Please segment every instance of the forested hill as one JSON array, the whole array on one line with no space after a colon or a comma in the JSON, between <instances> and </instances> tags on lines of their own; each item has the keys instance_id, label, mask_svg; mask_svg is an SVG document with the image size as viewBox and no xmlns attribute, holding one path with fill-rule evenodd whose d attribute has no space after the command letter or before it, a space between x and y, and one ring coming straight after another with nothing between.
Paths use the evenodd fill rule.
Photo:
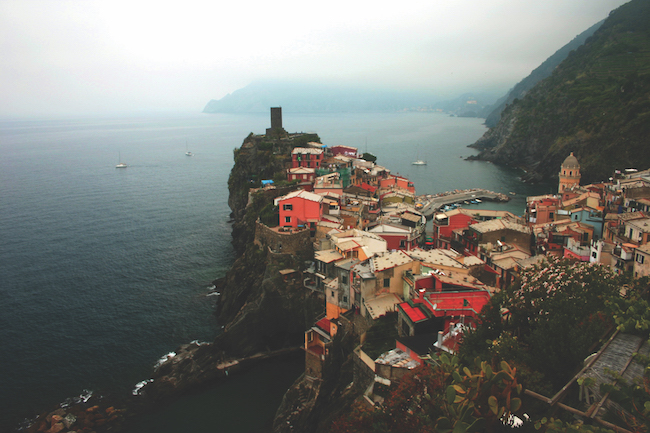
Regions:
<instances>
[{"instance_id":1,"label":"forested hill","mask_svg":"<svg viewBox=\"0 0 650 433\"><path fill-rule=\"evenodd\" d=\"M555 70L551 76L540 82L521 99L513 101L503 112L500 121L472 146L482 150L477 158L501 164L515 165L526 169L530 180L550 179L556 176L562 160L573 151L582 165L583 181L596 181L608 178L615 169L634 167L643 168L650 167L650 3L646 0L634 0L613 11L600 28L579 48L571 53Z\"/></svg>"},{"instance_id":2,"label":"forested hill","mask_svg":"<svg viewBox=\"0 0 650 433\"><path fill-rule=\"evenodd\" d=\"M550 76L555 68L567 57L570 52L578 48L603 24L604 20L597 23L577 36L567 44L558 50L535 69L525 78L517 84L504 96L497 101L491 108L486 117L485 123L488 127L492 127L496 126L501 117L501 113L505 108L509 104L516 98L521 98L533 87L540 81Z\"/></svg>"}]
</instances>

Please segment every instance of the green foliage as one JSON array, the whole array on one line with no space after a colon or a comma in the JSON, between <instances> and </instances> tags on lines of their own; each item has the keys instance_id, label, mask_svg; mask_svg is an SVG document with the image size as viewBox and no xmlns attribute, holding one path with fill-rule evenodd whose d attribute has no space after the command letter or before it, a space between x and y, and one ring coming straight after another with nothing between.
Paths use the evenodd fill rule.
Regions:
<instances>
[{"instance_id":1,"label":"green foliage","mask_svg":"<svg viewBox=\"0 0 650 433\"><path fill-rule=\"evenodd\" d=\"M505 135L492 141L500 144L496 150L495 159L513 165L529 165L535 161L535 171L547 178L556 176L559 165L570 152L574 152L580 160L583 181L599 181L608 177L618 167L650 167L650 155L644 147L650 128L650 107L648 100L650 93L650 34L648 27L650 11L647 0L633 0L614 11L599 30L582 46L571 54L556 68L551 76L540 82L521 99L503 112L501 122L515 125Z\"/></svg>"},{"instance_id":2,"label":"green foliage","mask_svg":"<svg viewBox=\"0 0 650 433\"><path fill-rule=\"evenodd\" d=\"M477 358L474 364L474 372L467 367L460 368L458 358L443 354L432 360L444 372L449 374L451 382L446 389L446 403L442 408L444 415L438 418L436 424L436 430L441 433L479 432L492 430L496 426L506 422L512 414L521 409L521 399L513 396L521 394L522 386L517 383L516 372L507 362L502 361L498 368L493 369L488 363Z\"/></svg>"},{"instance_id":3,"label":"green foliage","mask_svg":"<svg viewBox=\"0 0 650 433\"><path fill-rule=\"evenodd\" d=\"M279 224L279 215L273 203L268 203L259 211L259 217L261 222L269 227L277 227Z\"/></svg>"},{"instance_id":4,"label":"green foliage","mask_svg":"<svg viewBox=\"0 0 650 433\"><path fill-rule=\"evenodd\" d=\"M429 359L428 363L418 368L410 374L404 377L385 400L383 405L373 410L364 410L357 405L347 416L336 421L331 431L336 433L351 432L438 432L442 433L463 432L492 432L504 429L503 422L507 420L511 414L522 411L522 402L518 396L523 388L517 383L516 370L504 362L497 366L492 366L477 359L471 366L462 366L457 358L443 354Z\"/></svg>"},{"instance_id":5,"label":"green foliage","mask_svg":"<svg viewBox=\"0 0 650 433\"><path fill-rule=\"evenodd\" d=\"M465 336L460 356L466 361L470 356L480 356L484 359L505 360L516 366L521 373L522 383L539 392L551 392L558 389L578 370L592 347L611 325L610 301L619 297L620 278L603 266L557 259L550 257L540 265L523 271L519 284L494 297L490 305L482 311L480 324L476 330ZM501 312L507 312L507 321L502 319Z\"/></svg>"},{"instance_id":6,"label":"green foliage","mask_svg":"<svg viewBox=\"0 0 650 433\"><path fill-rule=\"evenodd\" d=\"M580 432L603 433L613 433L612 430L590 425L586 425L581 423L577 423L569 424L557 419L552 418L548 419L545 417L534 423L535 429L543 432L564 433Z\"/></svg>"}]
</instances>

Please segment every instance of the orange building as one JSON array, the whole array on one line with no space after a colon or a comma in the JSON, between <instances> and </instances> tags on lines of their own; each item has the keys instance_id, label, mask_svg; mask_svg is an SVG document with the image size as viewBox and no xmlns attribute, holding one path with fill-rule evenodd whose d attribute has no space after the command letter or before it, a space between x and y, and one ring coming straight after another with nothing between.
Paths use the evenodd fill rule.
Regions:
<instances>
[{"instance_id":1,"label":"orange building","mask_svg":"<svg viewBox=\"0 0 650 433\"><path fill-rule=\"evenodd\" d=\"M581 176L580 171L580 166L577 159L572 152L564 161L561 166L561 169L559 175L559 182L558 193L561 194L567 189L571 187L579 185Z\"/></svg>"}]
</instances>

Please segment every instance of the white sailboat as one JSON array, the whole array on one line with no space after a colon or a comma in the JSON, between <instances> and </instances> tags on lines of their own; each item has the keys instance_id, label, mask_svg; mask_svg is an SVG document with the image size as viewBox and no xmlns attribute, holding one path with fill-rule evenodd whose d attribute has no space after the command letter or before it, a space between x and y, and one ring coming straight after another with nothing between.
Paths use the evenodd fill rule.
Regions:
<instances>
[{"instance_id":1,"label":"white sailboat","mask_svg":"<svg viewBox=\"0 0 650 433\"><path fill-rule=\"evenodd\" d=\"M128 166L127 164L121 161L121 155L122 154L118 153L119 156L118 161L119 161L117 165L116 164L116 168L127 168Z\"/></svg>"},{"instance_id":2,"label":"white sailboat","mask_svg":"<svg viewBox=\"0 0 650 433\"><path fill-rule=\"evenodd\" d=\"M424 160L419 159L419 154L418 156L418 159L412 162L412 165L427 165L427 162ZM418 149L418 155L419 153L419 151Z\"/></svg>"},{"instance_id":3,"label":"white sailboat","mask_svg":"<svg viewBox=\"0 0 650 433\"><path fill-rule=\"evenodd\" d=\"M186 156L193 156L193 153L189 151L187 141L186 142Z\"/></svg>"}]
</instances>

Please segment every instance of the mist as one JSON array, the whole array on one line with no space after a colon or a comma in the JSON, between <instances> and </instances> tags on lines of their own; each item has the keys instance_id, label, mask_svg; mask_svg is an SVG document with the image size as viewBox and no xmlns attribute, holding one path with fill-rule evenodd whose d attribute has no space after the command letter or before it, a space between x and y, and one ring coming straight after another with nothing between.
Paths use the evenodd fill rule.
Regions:
<instances>
[{"instance_id":1,"label":"mist","mask_svg":"<svg viewBox=\"0 0 650 433\"><path fill-rule=\"evenodd\" d=\"M426 92L443 99L467 92L505 92L563 45L591 25L607 17L610 11L626 2L619 0L548 0L544 2L522 2L518 0L375 2L370 9L367 2L333 1L323 5L288 0L269 3L246 1L229 4L196 2L44 1L0 2L0 95L0 116L37 116L88 115L133 112L200 112L210 99L219 99L254 82L265 80L286 82L315 83L391 91Z\"/></svg>"}]
</instances>

